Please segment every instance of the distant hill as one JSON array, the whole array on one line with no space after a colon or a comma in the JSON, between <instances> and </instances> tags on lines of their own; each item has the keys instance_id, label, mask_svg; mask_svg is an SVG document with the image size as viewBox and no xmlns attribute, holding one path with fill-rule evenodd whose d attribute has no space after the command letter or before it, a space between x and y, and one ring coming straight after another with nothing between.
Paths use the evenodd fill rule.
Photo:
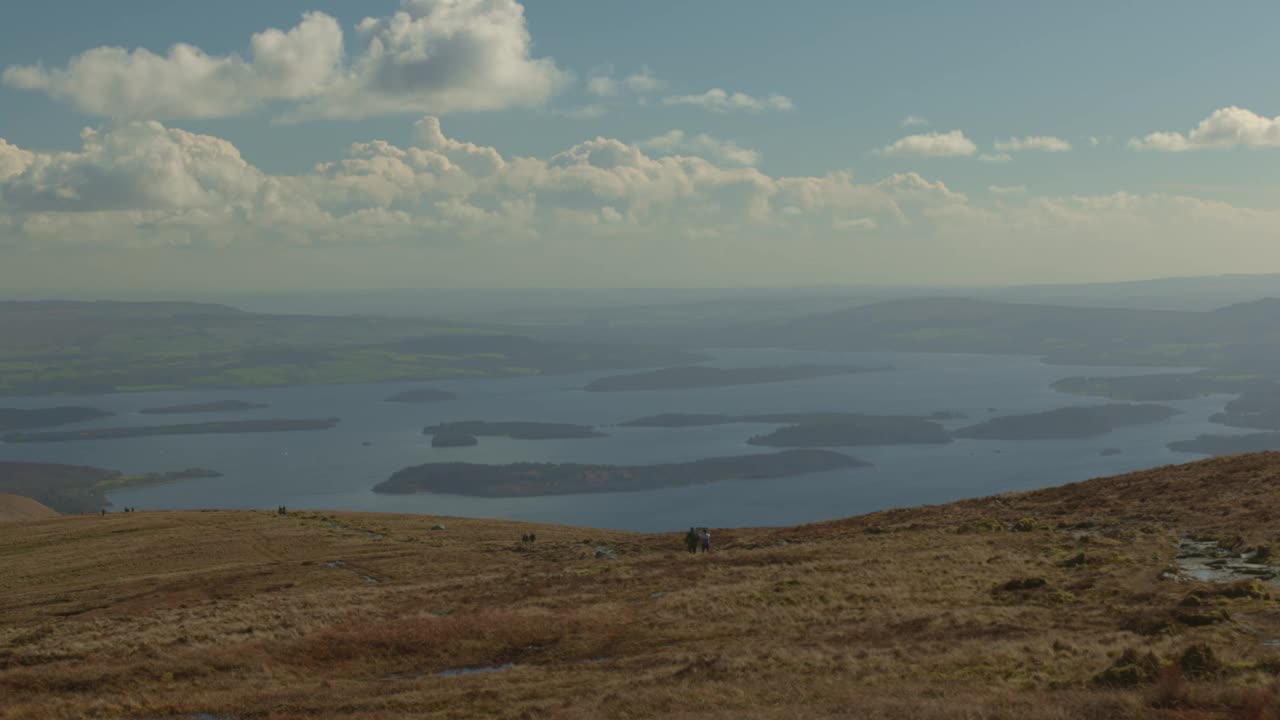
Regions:
<instances>
[{"instance_id":1,"label":"distant hill","mask_svg":"<svg viewBox=\"0 0 1280 720\"><path fill-rule=\"evenodd\" d=\"M503 327L412 318L255 314L224 306L193 303L41 302L0 302L0 395L87 394L160 390L236 388L475 377L515 377L574 371L641 368L697 361L699 356L670 349L618 344L543 341L515 334Z\"/></svg>"},{"instance_id":2,"label":"distant hill","mask_svg":"<svg viewBox=\"0 0 1280 720\"><path fill-rule=\"evenodd\" d=\"M793 320L743 325L708 337L708 344L828 350L892 351L1043 355L1048 361L1065 364L1192 365L1236 370L1271 371L1280 346L1280 300L1270 298L1209 311L1161 310L1062 306L994 301L959 297L894 300L804 316Z\"/></svg>"},{"instance_id":3,"label":"distant hill","mask_svg":"<svg viewBox=\"0 0 1280 720\"><path fill-rule=\"evenodd\" d=\"M0 523L26 521L31 520L44 519L58 516L57 512L33 499L24 496L9 494L0 494Z\"/></svg>"}]
</instances>

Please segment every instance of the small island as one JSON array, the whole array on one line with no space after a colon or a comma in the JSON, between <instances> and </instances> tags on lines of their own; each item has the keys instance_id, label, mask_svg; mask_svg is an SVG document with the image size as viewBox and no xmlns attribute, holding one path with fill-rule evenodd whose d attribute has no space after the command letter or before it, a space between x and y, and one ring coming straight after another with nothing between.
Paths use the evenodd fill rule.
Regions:
<instances>
[{"instance_id":1,"label":"small island","mask_svg":"<svg viewBox=\"0 0 1280 720\"><path fill-rule=\"evenodd\" d=\"M440 402L456 399L458 395L454 393L433 388L418 388L403 391L388 397L383 401L387 402L413 404L420 404Z\"/></svg>"},{"instance_id":2,"label":"small island","mask_svg":"<svg viewBox=\"0 0 1280 720\"><path fill-rule=\"evenodd\" d=\"M373 488L374 492L388 494L435 493L487 497L514 497L639 491L704 484L728 480L767 479L864 466L868 464L851 457L826 450L789 450L775 453L703 459L692 462L631 466L574 464L528 463L493 465L454 462L425 464L401 470Z\"/></svg>"},{"instance_id":3,"label":"small island","mask_svg":"<svg viewBox=\"0 0 1280 720\"><path fill-rule=\"evenodd\" d=\"M977 439L1020 440L1061 439L1089 437L1103 435L1118 427L1154 423L1179 414L1178 410L1167 406L1148 404L1109 404L1105 405L1061 408L1043 412L999 417L954 431L955 437Z\"/></svg>"},{"instance_id":4,"label":"small island","mask_svg":"<svg viewBox=\"0 0 1280 720\"><path fill-rule=\"evenodd\" d=\"M76 406L59 406L61 407L30 409L12 408L0 408L0 432L13 431L45 427L52 427L110 417L113 413L95 408Z\"/></svg>"},{"instance_id":5,"label":"small island","mask_svg":"<svg viewBox=\"0 0 1280 720\"><path fill-rule=\"evenodd\" d=\"M810 420L779 428L769 433L752 437L747 442L753 445L779 447L827 447L917 444L944 444L952 441L950 434L937 422L913 417L895 416L847 415Z\"/></svg>"},{"instance_id":6,"label":"small island","mask_svg":"<svg viewBox=\"0 0 1280 720\"><path fill-rule=\"evenodd\" d=\"M256 433L321 430L333 428L340 421L336 418L317 419L281 419L234 421L166 425L98 428L72 431L27 432L10 433L3 436L3 441L11 443L60 442L84 440L108 440L169 435Z\"/></svg>"},{"instance_id":7,"label":"small island","mask_svg":"<svg viewBox=\"0 0 1280 720\"><path fill-rule=\"evenodd\" d=\"M645 372L601 378L589 383L584 389L594 392L687 389L706 388L769 383L891 370L887 367L801 365L747 368L718 368L698 365L674 367Z\"/></svg>"},{"instance_id":8,"label":"small island","mask_svg":"<svg viewBox=\"0 0 1280 720\"><path fill-rule=\"evenodd\" d=\"M226 400L213 402L148 408L140 410L140 414L189 414L233 412L254 410L267 408L268 404L237 400Z\"/></svg>"},{"instance_id":9,"label":"small island","mask_svg":"<svg viewBox=\"0 0 1280 720\"><path fill-rule=\"evenodd\" d=\"M458 432L437 432L432 436L431 446L435 448L442 448L465 447L474 446L478 444L478 438L474 435Z\"/></svg>"},{"instance_id":10,"label":"small island","mask_svg":"<svg viewBox=\"0 0 1280 720\"><path fill-rule=\"evenodd\" d=\"M1280 450L1280 432L1266 432L1235 435L1200 435L1194 439L1169 443L1166 447L1177 452L1192 453L1216 456Z\"/></svg>"},{"instance_id":11,"label":"small island","mask_svg":"<svg viewBox=\"0 0 1280 720\"><path fill-rule=\"evenodd\" d=\"M947 443L952 440L945 428L935 421L912 416L884 416L829 412L740 415L670 413L645 417L621 423L625 427L656 427L679 428L739 423L748 424L781 424L786 426L767 434L751 437L748 444L778 447L824 447Z\"/></svg>"},{"instance_id":12,"label":"small island","mask_svg":"<svg viewBox=\"0 0 1280 720\"><path fill-rule=\"evenodd\" d=\"M422 434L436 436L443 435L458 435L500 437L525 440L570 439L605 437L605 434L596 431L590 426L560 423L523 422L515 421L456 421L425 427Z\"/></svg>"}]
</instances>

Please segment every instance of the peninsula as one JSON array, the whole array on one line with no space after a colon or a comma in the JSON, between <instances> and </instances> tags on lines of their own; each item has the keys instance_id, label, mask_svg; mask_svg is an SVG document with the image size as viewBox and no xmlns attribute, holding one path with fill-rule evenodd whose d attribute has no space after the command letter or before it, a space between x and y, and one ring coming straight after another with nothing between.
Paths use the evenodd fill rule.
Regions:
<instances>
[{"instance_id":1,"label":"peninsula","mask_svg":"<svg viewBox=\"0 0 1280 720\"><path fill-rule=\"evenodd\" d=\"M942 443L951 442L950 434L938 422L914 416L886 416L831 412L734 415L669 413L644 417L622 423L622 427L662 427L675 428L735 424L780 424L785 426L765 435L754 436L748 442L754 445L781 447L823 447Z\"/></svg>"},{"instance_id":2,"label":"peninsula","mask_svg":"<svg viewBox=\"0 0 1280 720\"><path fill-rule=\"evenodd\" d=\"M703 484L727 480L766 479L863 466L868 464L848 456L826 450L789 450L776 453L702 459L693 462L630 466L608 465L528 463L493 465L454 462L424 464L401 470L373 488L374 492L386 494L407 494L423 492L488 497L513 497L638 491Z\"/></svg>"},{"instance_id":3,"label":"peninsula","mask_svg":"<svg viewBox=\"0 0 1280 720\"><path fill-rule=\"evenodd\" d=\"M459 421L438 424L424 428L423 434L436 436L447 435L488 436L527 440L570 439L604 437L604 434L596 431L590 426L559 423L504 421L493 422L485 421Z\"/></svg>"},{"instance_id":4,"label":"peninsula","mask_svg":"<svg viewBox=\"0 0 1280 720\"><path fill-rule=\"evenodd\" d=\"M213 422L151 426L135 426L100 428L70 431L26 432L9 433L3 436L3 440L8 443L60 442L84 440L109 440L168 435L217 434L281 432L328 429L337 426L339 418L317 419L277 419Z\"/></svg>"},{"instance_id":5,"label":"peninsula","mask_svg":"<svg viewBox=\"0 0 1280 720\"><path fill-rule=\"evenodd\" d=\"M159 484L194 478L214 478L222 476L218 472L195 467L173 472L158 472L130 475L118 471L94 467L51 463L0 461L0 493L10 493L31 498L57 511L70 514L87 512L94 513L110 505L104 494L125 488Z\"/></svg>"},{"instance_id":6,"label":"peninsula","mask_svg":"<svg viewBox=\"0 0 1280 720\"><path fill-rule=\"evenodd\" d=\"M1280 450L1280 432L1264 432L1234 435L1213 435L1203 434L1194 439L1169 443L1166 447L1177 452L1193 453L1217 456Z\"/></svg>"},{"instance_id":7,"label":"peninsula","mask_svg":"<svg viewBox=\"0 0 1280 720\"><path fill-rule=\"evenodd\" d=\"M652 371L606 377L595 380L585 387L586 391L600 392L707 388L770 383L891 370L887 367L801 365L743 368L719 368L697 365L664 368Z\"/></svg>"},{"instance_id":8,"label":"peninsula","mask_svg":"<svg viewBox=\"0 0 1280 720\"><path fill-rule=\"evenodd\" d=\"M95 408L76 406L61 406L59 407L31 409L13 408L0 408L0 432L14 431L35 428L60 426L113 416L113 413Z\"/></svg>"},{"instance_id":9,"label":"peninsula","mask_svg":"<svg viewBox=\"0 0 1280 720\"><path fill-rule=\"evenodd\" d=\"M268 408L268 404L237 400L225 400L214 402L168 406L144 409L138 412L142 414L188 414L234 412Z\"/></svg>"},{"instance_id":10,"label":"peninsula","mask_svg":"<svg viewBox=\"0 0 1280 720\"><path fill-rule=\"evenodd\" d=\"M1168 406L1149 404L1110 404L1105 405L1061 408L1037 413L1003 416L955 430L954 435L961 438L1007 440L1067 439L1103 435L1118 427L1155 423L1176 415L1181 412Z\"/></svg>"}]
</instances>

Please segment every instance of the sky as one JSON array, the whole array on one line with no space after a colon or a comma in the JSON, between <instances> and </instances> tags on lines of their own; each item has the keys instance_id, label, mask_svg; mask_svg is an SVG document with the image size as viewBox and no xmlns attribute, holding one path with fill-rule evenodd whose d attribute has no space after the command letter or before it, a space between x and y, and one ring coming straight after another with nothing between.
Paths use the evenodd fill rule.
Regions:
<instances>
[{"instance_id":1,"label":"sky","mask_svg":"<svg viewBox=\"0 0 1280 720\"><path fill-rule=\"evenodd\" d=\"M1280 3L1244 0L1213 6L1179 0L1063 3L805 0L801 2L562 0L193 1L14 3L0 24L0 290L289 290L437 287L706 287L850 284L1027 284L1280 271L1280 100L1273 32L1280 24Z\"/></svg>"}]
</instances>

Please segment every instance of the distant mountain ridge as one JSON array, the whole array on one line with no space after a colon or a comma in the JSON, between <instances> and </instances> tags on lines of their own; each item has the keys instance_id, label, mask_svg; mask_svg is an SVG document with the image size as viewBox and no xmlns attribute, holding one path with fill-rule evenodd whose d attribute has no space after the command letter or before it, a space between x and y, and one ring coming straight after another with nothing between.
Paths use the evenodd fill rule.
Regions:
<instances>
[{"instance_id":1,"label":"distant mountain ridge","mask_svg":"<svg viewBox=\"0 0 1280 720\"><path fill-rule=\"evenodd\" d=\"M827 351L845 350L1044 355L1049 362L1077 364L1193 365L1239 369L1270 368L1280 348L1280 299L1267 298L1208 311L1162 310L1062 306L949 297L936 297L888 301L799 317L790 321L746 325L727 330L718 340L729 346L768 346Z\"/></svg>"}]
</instances>

